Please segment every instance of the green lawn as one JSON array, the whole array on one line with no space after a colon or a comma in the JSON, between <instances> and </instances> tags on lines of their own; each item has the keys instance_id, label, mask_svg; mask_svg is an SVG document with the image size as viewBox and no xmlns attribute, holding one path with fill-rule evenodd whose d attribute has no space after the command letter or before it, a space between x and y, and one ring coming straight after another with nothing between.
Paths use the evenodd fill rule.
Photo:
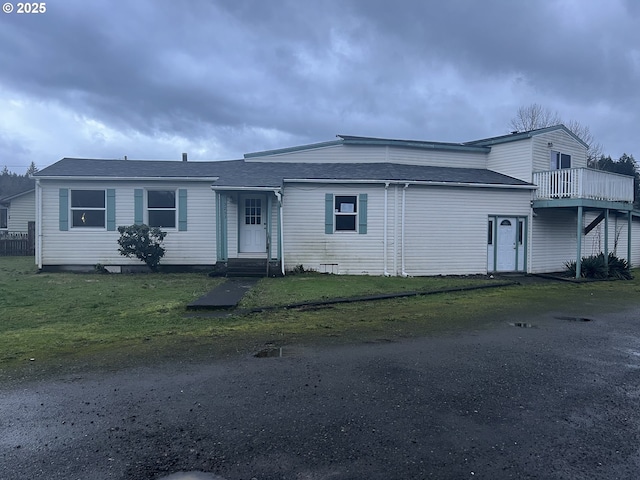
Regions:
<instances>
[{"instance_id":1,"label":"green lawn","mask_svg":"<svg viewBox=\"0 0 640 480\"><path fill-rule=\"evenodd\" d=\"M283 344L346 343L415 336L473 328L483 328L494 323L546 311L593 315L599 311L625 308L637 304L640 294L639 280L577 284L555 282L379 301L339 305L321 309L283 309L256 314L225 317L189 316L185 305L224 280L201 274L110 274L37 273L32 258L0 257L0 371L29 366L66 362L105 363L115 366L150 358L170 359L202 352L216 356L239 352L249 352L268 342ZM425 291L488 283L492 280L471 277L395 278L303 274L283 278L263 279L243 302L242 307L281 305L303 301L408 291Z\"/></svg>"}]
</instances>

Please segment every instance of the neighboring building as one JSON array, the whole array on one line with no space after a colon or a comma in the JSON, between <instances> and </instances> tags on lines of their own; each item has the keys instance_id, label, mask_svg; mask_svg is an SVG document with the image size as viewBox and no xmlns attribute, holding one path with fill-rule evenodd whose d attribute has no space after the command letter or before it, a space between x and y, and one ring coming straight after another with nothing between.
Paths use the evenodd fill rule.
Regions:
<instances>
[{"instance_id":1,"label":"neighboring building","mask_svg":"<svg viewBox=\"0 0 640 480\"><path fill-rule=\"evenodd\" d=\"M637 263L640 221L632 221L633 178L586 168L586 144L562 125L465 143L447 143L340 136L335 141L249 154L241 160L209 162L64 159L36 173L37 263L40 268L90 268L99 263L117 271L141 263L118 255L116 226L144 223L167 230L165 265L229 268L242 260L260 261L282 272L300 265L323 272L346 274L395 275L482 274L490 272L547 272L563 270L564 264L592 251L588 235L604 225L608 236L602 247L612 251L615 238L618 255Z\"/></svg>"},{"instance_id":2,"label":"neighboring building","mask_svg":"<svg viewBox=\"0 0 640 480\"><path fill-rule=\"evenodd\" d=\"M16 194L9 196L0 199L0 231L28 233L28 224L35 221L35 191L32 187L32 189Z\"/></svg>"}]
</instances>

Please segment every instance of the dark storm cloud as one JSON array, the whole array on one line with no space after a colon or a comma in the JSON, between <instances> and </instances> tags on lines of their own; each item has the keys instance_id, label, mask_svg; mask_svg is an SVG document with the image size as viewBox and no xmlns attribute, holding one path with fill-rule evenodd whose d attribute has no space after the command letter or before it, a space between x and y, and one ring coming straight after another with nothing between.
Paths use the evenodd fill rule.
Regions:
<instances>
[{"instance_id":1,"label":"dark storm cloud","mask_svg":"<svg viewBox=\"0 0 640 480\"><path fill-rule=\"evenodd\" d=\"M456 141L503 133L518 106L535 101L554 109L568 108L565 118L590 113L597 104L606 117L576 119L602 129L602 136L619 143L621 136L607 132L605 124L622 109L632 123L640 110L640 38L637 27L640 13L635 1L608 2L605 7L574 1L516 2L509 0L450 0L445 2L369 0L270 1L244 0L174 2L163 0L75 2L50 2L45 16L0 15L0 88L9 96L71 112L76 121L92 120L134 142L142 136L148 149L155 139L176 137L200 146L204 156L219 158L216 152L235 153L329 139L338 133ZM99 132L78 146L94 145L89 155L117 151L108 135Z\"/></svg>"}]
</instances>

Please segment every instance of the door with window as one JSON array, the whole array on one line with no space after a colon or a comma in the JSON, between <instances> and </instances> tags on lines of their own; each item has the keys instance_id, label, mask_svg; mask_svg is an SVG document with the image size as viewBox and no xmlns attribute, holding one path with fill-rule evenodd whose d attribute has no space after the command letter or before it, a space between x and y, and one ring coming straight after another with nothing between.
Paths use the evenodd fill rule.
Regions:
<instances>
[{"instance_id":1,"label":"door with window","mask_svg":"<svg viewBox=\"0 0 640 480\"><path fill-rule=\"evenodd\" d=\"M497 271L516 271L517 242L516 233L517 219L513 218L503 218L497 217L497 248L496 267Z\"/></svg>"},{"instance_id":2,"label":"door with window","mask_svg":"<svg viewBox=\"0 0 640 480\"><path fill-rule=\"evenodd\" d=\"M266 241L266 198L261 195L256 195L252 196L240 196L239 218L239 249L240 253L266 253L267 242Z\"/></svg>"}]
</instances>

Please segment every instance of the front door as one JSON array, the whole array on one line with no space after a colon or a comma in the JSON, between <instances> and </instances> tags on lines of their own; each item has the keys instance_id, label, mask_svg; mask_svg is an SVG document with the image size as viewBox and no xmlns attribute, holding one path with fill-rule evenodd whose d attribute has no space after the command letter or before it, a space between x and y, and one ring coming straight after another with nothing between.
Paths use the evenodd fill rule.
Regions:
<instances>
[{"instance_id":1,"label":"front door","mask_svg":"<svg viewBox=\"0 0 640 480\"><path fill-rule=\"evenodd\" d=\"M240 216L239 241L240 253L266 253L266 197L259 195L252 196L242 196L240 204Z\"/></svg>"},{"instance_id":2,"label":"front door","mask_svg":"<svg viewBox=\"0 0 640 480\"><path fill-rule=\"evenodd\" d=\"M496 267L497 271L516 271L516 234L517 218L502 218L498 217L497 220L498 224L497 233L497 250Z\"/></svg>"}]
</instances>

